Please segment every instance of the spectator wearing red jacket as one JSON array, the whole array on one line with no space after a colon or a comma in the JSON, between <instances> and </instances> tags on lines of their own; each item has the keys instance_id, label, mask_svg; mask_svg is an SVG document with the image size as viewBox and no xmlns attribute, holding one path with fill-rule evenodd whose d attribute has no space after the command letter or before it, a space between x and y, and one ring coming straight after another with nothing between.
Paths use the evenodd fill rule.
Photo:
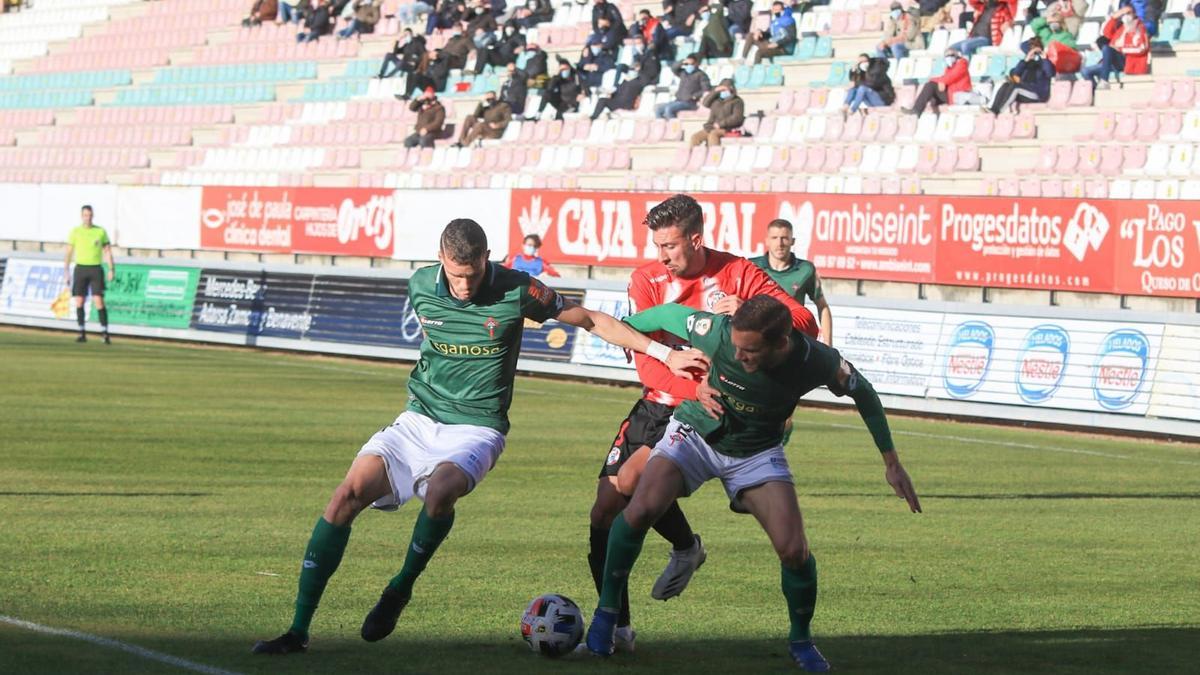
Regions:
<instances>
[{"instance_id":1,"label":"spectator wearing red jacket","mask_svg":"<svg viewBox=\"0 0 1200 675\"><path fill-rule=\"evenodd\" d=\"M1150 42L1146 26L1137 16L1132 7L1126 5L1113 13L1103 26L1101 38L1096 41L1101 51L1101 61L1094 65L1085 67L1081 72L1081 77L1091 80L1094 86L1107 89L1109 79L1113 73L1144 74L1148 72Z\"/></svg>"},{"instance_id":2,"label":"spectator wearing red jacket","mask_svg":"<svg viewBox=\"0 0 1200 675\"><path fill-rule=\"evenodd\" d=\"M968 60L951 47L945 51L946 70L941 76L933 78L923 85L916 98L912 108L903 108L901 112L919 115L923 113L927 105L932 105L934 114L938 114L940 104L956 104L956 96L960 94L969 95L972 90L972 82L970 77Z\"/></svg>"},{"instance_id":3,"label":"spectator wearing red jacket","mask_svg":"<svg viewBox=\"0 0 1200 675\"><path fill-rule=\"evenodd\" d=\"M968 35L967 39L951 46L968 59L975 51L984 46L999 46L1003 40L1005 31L1011 26L1017 13L1017 0L969 0L974 12L975 23Z\"/></svg>"}]
</instances>

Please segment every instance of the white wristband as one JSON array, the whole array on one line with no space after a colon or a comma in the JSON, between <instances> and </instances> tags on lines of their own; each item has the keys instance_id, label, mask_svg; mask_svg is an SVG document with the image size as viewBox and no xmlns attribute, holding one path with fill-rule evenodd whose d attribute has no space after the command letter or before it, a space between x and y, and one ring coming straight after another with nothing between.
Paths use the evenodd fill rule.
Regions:
<instances>
[{"instance_id":1,"label":"white wristband","mask_svg":"<svg viewBox=\"0 0 1200 675\"><path fill-rule=\"evenodd\" d=\"M665 364L673 350L668 346L656 341L651 341L645 352L649 356Z\"/></svg>"}]
</instances>

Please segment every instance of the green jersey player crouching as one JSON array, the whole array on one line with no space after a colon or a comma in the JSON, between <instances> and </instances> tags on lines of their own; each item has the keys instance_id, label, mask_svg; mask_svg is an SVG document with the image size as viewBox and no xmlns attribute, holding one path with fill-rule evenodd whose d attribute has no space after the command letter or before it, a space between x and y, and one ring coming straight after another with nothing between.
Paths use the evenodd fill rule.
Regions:
<instances>
[{"instance_id":1,"label":"green jersey player crouching","mask_svg":"<svg viewBox=\"0 0 1200 675\"><path fill-rule=\"evenodd\" d=\"M817 590L816 566L807 541L791 473L781 444L785 425L801 396L820 386L852 398L883 457L886 480L913 512L921 512L918 497L893 445L884 410L871 384L833 349L793 329L791 315L781 302L760 294L746 301L731 318L672 304L658 306L626 318L627 323L641 331L665 330L687 341L711 359L711 366L698 392L699 400L683 402L675 411L661 440L657 444L628 506L614 522L610 533L600 601L587 634L587 648L596 655L609 655L613 651L616 610L648 530L675 498L688 496L710 479L720 479L735 511L752 513L766 532L781 562L782 587L791 620L789 654L806 671L825 672L830 666L813 644L810 631Z\"/></svg>"},{"instance_id":2,"label":"green jersey player crouching","mask_svg":"<svg viewBox=\"0 0 1200 675\"><path fill-rule=\"evenodd\" d=\"M680 352L654 341L612 317L572 303L528 275L490 262L485 231L475 221L463 219L451 221L440 235L439 264L417 270L410 279L408 293L425 335L408 387L408 409L363 445L312 531L301 567L294 616L290 629L278 638L254 644L255 654L285 654L307 650L310 623L327 584L341 562L355 517L369 506L393 511L414 497L424 501L403 565L364 620L360 633L365 641L378 641L390 634L412 594L415 582L453 526L456 502L477 487L499 458L509 429L508 415L525 318L541 323L552 319L590 331L611 344L656 358L679 374L707 366L707 359L695 350Z\"/></svg>"}]
</instances>

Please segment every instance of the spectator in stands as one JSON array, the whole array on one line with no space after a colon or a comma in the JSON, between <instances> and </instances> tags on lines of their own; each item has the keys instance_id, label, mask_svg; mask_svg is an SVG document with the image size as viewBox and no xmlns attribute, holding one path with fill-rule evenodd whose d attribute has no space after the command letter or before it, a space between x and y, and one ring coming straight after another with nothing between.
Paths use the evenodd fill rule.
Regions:
<instances>
[{"instance_id":1,"label":"spectator in stands","mask_svg":"<svg viewBox=\"0 0 1200 675\"><path fill-rule=\"evenodd\" d=\"M552 21L554 16L554 10L549 1L550 0L527 0L524 7L518 9L514 14L514 20L518 26L525 29L532 28L541 23L546 23Z\"/></svg>"},{"instance_id":2,"label":"spectator in stands","mask_svg":"<svg viewBox=\"0 0 1200 675\"><path fill-rule=\"evenodd\" d=\"M660 61L669 61L674 59L674 46L672 42L667 36L666 31L663 27L660 20L652 16L648 10L644 9L639 11L639 18L635 25L635 31L641 33L647 44L653 51Z\"/></svg>"},{"instance_id":3,"label":"spectator in stands","mask_svg":"<svg viewBox=\"0 0 1200 675\"><path fill-rule=\"evenodd\" d=\"M674 71L679 79L675 100L656 106L655 114L658 119L674 119L679 112L697 110L701 99L711 88L710 80L705 72L699 68L699 55L691 54L675 66Z\"/></svg>"},{"instance_id":4,"label":"spectator in stands","mask_svg":"<svg viewBox=\"0 0 1200 675\"><path fill-rule=\"evenodd\" d=\"M777 0L772 4L771 11L772 16L768 31L755 32L750 35L742 56L746 59L752 47L758 49L754 58L755 65L765 59L791 53L797 41L797 26L790 10L786 10L783 3Z\"/></svg>"},{"instance_id":5,"label":"spectator in stands","mask_svg":"<svg viewBox=\"0 0 1200 675\"><path fill-rule=\"evenodd\" d=\"M464 120L459 140L454 147L468 147L483 139L500 139L512 118L512 111L508 104L498 100L495 92L487 92L484 101L479 104L473 113Z\"/></svg>"},{"instance_id":6,"label":"spectator in stands","mask_svg":"<svg viewBox=\"0 0 1200 675\"><path fill-rule=\"evenodd\" d=\"M601 16L597 22L597 28L588 38L585 44L589 46L594 45L599 45L603 51L611 55L615 58L626 36L625 28L623 23L614 24L608 16Z\"/></svg>"},{"instance_id":7,"label":"spectator in stands","mask_svg":"<svg viewBox=\"0 0 1200 675\"><path fill-rule=\"evenodd\" d=\"M990 106L985 109L997 115L1006 109L1011 109L1015 112L1020 102L1044 102L1049 100L1051 85L1056 74L1053 64L1046 58L1040 38L1034 37L1029 42L1029 49L1024 58L1010 71L1008 80L1004 82L997 88Z\"/></svg>"},{"instance_id":8,"label":"spectator in stands","mask_svg":"<svg viewBox=\"0 0 1200 675\"><path fill-rule=\"evenodd\" d=\"M451 58L443 49L435 49L427 60L424 70L416 78L410 78L410 92L414 86L424 89L432 86L436 92L445 91L451 67Z\"/></svg>"},{"instance_id":9,"label":"spectator in stands","mask_svg":"<svg viewBox=\"0 0 1200 675\"><path fill-rule=\"evenodd\" d=\"M703 7L700 13L700 18L704 25L698 53L701 59L726 58L731 56L733 52L733 39L728 29L724 14L724 8L717 3L709 7Z\"/></svg>"},{"instance_id":10,"label":"spectator in stands","mask_svg":"<svg viewBox=\"0 0 1200 675\"><path fill-rule=\"evenodd\" d=\"M578 73L567 60L559 58L557 75L547 81L538 113L539 117L548 105L556 110L556 119L562 120L565 112L577 112L579 107L579 99L584 87Z\"/></svg>"},{"instance_id":11,"label":"spectator in stands","mask_svg":"<svg viewBox=\"0 0 1200 675\"><path fill-rule=\"evenodd\" d=\"M299 23L302 17L301 6L301 0L279 0L278 5L277 19L282 23ZM302 4L307 5L307 0Z\"/></svg>"},{"instance_id":12,"label":"spectator in stands","mask_svg":"<svg viewBox=\"0 0 1200 675\"><path fill-rule=\"evenodd\" d=\"M452 29L458 26L466 17L466 7L463 0L442 0L436 11L429 14L427 20L425 34L429 35L433 33L435 29Z\"/></svg>"},{"instance_id":13,"label":"spectator in stands","mask_svg":"<svg viewBox=\"0 0 1200 675\"><path fill-rule=\"evenodd\" d=\"M488 9L485 0L475 0L475 4L470 10L470 16L467 20L467 33L475 44L475 48L481 51L487 48L488 44L496 41L496 19Z\"/></svg>"},{"instance_id":14,"label":"spectator in stands","mask_svg":"<svg viewBox=\"0 0 1200 675\"><path fill-rule=\"evenodd\" d=\"M919 27L924 39L928 40L930 34L939 27L950 21L949 0L919 0L918 6L920 21Z\"/></svg>"},{"instance_id":15,"label":"spectator in stands","mask_svg":"<svg viewBox=\"0 0 1200 675\"><path fill-rule=\"evenodd\" d=\"M278 0L255 0L249 14L242 22L242 27L256 27L261 25L265 21L274 21L278 15Z\"/></svg>"},{"instance_id":16,"label":"spectator in stands","mask_svg":"<svg viewBox=\"0 0 1200 675\"><path fill-rule=\"evenodd\" d=\"M600 45L590 45L584 47L581 59L577 66L581 80L587 89L596 89L600 87L605 73L615 67L615 60L612 54L604 51Z\"/></svg>"},{"instance_id":17,"label":"spectator in stands","mask_svg":"<svg viewBox=\"0 0 1200 675\"><path fill-rule=\"evenodd\" d=\"M634 59L632 65L635 75L620 82L611 96L599 98L590 119L595 120L603 113L621 110L636 110L639 105L639 100L646 87L657 84L661 70L661 64L653 52L647 49L645 41L641 34L635 34L633 45ZM618 74L623 74L629 71L624 65L617 65Z\"/></svg>"},{"instance_id":18,"label":"spectator in stands","mask_svg":"<svg viewBox=\"0 0 1200 675\"><path fill-rule=\"evenodd\" d=\"M592 10L591 25L593 33L598 32L600 26L599 22L602 17L608 18L610 25L615 25L620 24L624 29L624 22L619 9L616 5L611 3L606 0L595 0Z\"/></svg>"},{"instance_id":19,"label":"spectator in stands","mask_svg":"<svg viewBox=\"0 0 1200 675\"><path fill-rule=\"evenodd\" d=\"M528 93L528 77L525 71L517 68L514 61L507 64L507 79L500 89L500 101L509 105L513 115L520 116L524 114L526 98Z\"/></svg>"},{"instance_id":20,"label":"spectator in stands","mask_svg":"<svg viewBox=\"0 0 1200 675\"><path fill-rule=\"evenodd\" d=\"M497 66L506 66L515 62L519 53L524 47L526 43L525 35L519 31L515 23L510 21L503 28L499 39L487 46L485 50L478 53L475 73L481 73L487 65Z\"/></svg>"},{"instance_id":21,"label":"spectator in stands","mask_svg":"<svg viewBox=\"0 0 1200 675\"><path fill-rule=\"evenodd\" d=\"M409 75L418 71L426 51L426 43L424 35L415 36L411 28L406 28L402 33L399 40L395 41L391 52L385 55L377 78L382 79L390 77L402 72ZM391 65L392 70L388 72Z\"/></svg>"},{"instance_id":22,"label":"spectator in stands","mask_svg":"<svg viewBox=\"0 0 1200 675\"><path fill-rule=\"evenodd\" d=\"M725 78L703 98L703 105L711 110L709 116L701 131L696 132L690 139L690 148L704 143L710 147L720 145L722 137L741 129L745 119L744 102L738 95L732 79Z\"/></svg>"},{"instance_id":23,"label":"spectator in stands","mask_svg":"<svg viewBox=\"0 0 1200 675\"><path fill-rule=\"evenodd\" d=\"M892 57L899 59L907 57L911 50L925 49L925 41L920 29L920 21L919 10L916 6L911 6L906 11L900 2L892 2L889 13L885 18L882 39L877 46L876 56L887 58Z\"/></svg>"},{"instance_id":24,"label":"spectator in stands","mask_svg":"<svg viewBox=\"0 0 1200 675\"><path fill-rule=\"evenodd\" d=\"M1101 50L1101 59L1099 63L1084 67L1080 76L1091 81L1093 86L1105 89L1109 88L1109 79L1114 74L1126 73L1131 74L1145 74L1148 70L1150 42L1146 28L1129 5L1120 8L1109 17L1102 28L1102 36L1097 39L1096 46Z\"/></svg>"},{"instance_id":25,"label":"spectator in stands","mask_svg":"<svg viewBox=\"0 0 1200 675\"><path fill-rule=\"evenodd\" d=\"M463 34L462 29L454 26L451 30L451 37L446 43L442 50L448 60L450 69L461 69L465 68L467 59L474 47L472 39Z\"/></svg>"},{"instance_id":26,"label":"spectator in stands","mask_svg":"<svg viewBox=\"0 0 1200 675\"><path fill-rule=\"evenodd\" d=\"M404 144L406 148L420 147L427 148L432 148L436 139L443 133L446 114L445 108L437 97L433 88L428 86L420 97L410 102L409 109L418 114L413 133L405 139Z\"/></svg>"},{"instance_id":27,"label":"spectator in stands","mask_svg":"<svg viewBox=\"0 0 1200 675\"><path fill-rule=\"evenodd\" d=\"M381 17L379 5L382 0L355 0L353 7L354 15L348 26L338 32L338 38L345 39L360 34L372 34Z\"/></svg>"},{"instance_id":28,"label":"spectator in stands","mask_svg":"<svg viewBox=\"0 0 1200 675\"><path fill-rule=\"evenodd\" d=\"M507 9L507 0L489 0L488 5L493 17L496 18L498 23L500 22L500 18L504 15Z\"/></svg>"},{"instance_id":29,"label":"spectator in stands","mask_svg":"<svg viewBox=\"0 0 1200 675\"><path fill-rule=\"evenodd\" d=\"M1077 48L1075 36L1067 30L1062 15L1055 10L1051 10L1046 15L1037 17L1030 22L1029 27L1044 45L1048 46L1053 43L1057 42L1073 49Z\"/></svg>"},{"instance_id":30,"label":"spectator in stands","mask_svg":"<svg viewBox=\"0 0 1200 675\"><path fill-rule=\"evenodd\" d=\"M950 46L969 59L980 47L1001 44L1005 32L1013 23L1017 0L970 0L976 19L967 39Z\"/></svg>"},{"instance_id":31,"label":"spectator in stands","mask_svg":"<svg viewBox=\"0 0 1200 675\"><path fill-rule=\"evenodd\" d=\"M333 28L333 20L332 16L333 4L331 0L317 5L305 22L307 30L297 34L297 43L305 43L315 41L321 37L330 34Z\"/></svg>"},{"instance_id":32,"label":"spectator in stands","mask_svg":"<svg viewBox=\"0 0 1200 675\"><path fill-rule=\"evenodd\" d=\"M541 89L545 86L548 78L548 55L535 43L529 43L524 50L517 49L518 56L523 52L528 53L524 68L528 76L528 83L531 88Z\"/></svg>"},{"instance_id":33,"label":"spectator in stands","mask_svg":"<svg viewBox=\"0 0 1200 675\"><path fill-rule=\"evenodd\" d=\"M692 35L702 4L701 0L663 0L663 7L664 11L663 18L668 21L670 27L666 29L667 37L672 40L677 37L683 37Z\"/></svg>"},{"instance_id":34,"label":"spectator in stands","mask_svg":"<svg viewBox=\"0 0 1200 675\"><path fill-rule=\"evenodd\" d=\"M1156 37L1158 30L1158 21L1163 11L1163 4L1162 0L1121 0L1120 6L1131 5L1136 15L1145 27L1149 37Z\"/></svg>"},{"instance_id":35,"label":"spectator in stands","mask_svg":"<svg viewBox=\"0 0 1200 675\"><path fill-rule=\"evenodd\" d=\"M508 268L524 272L535 277L545 274L549 276L560 277L561 275L551 264L538 254L542 245L542 239L537 234L530 234L524 237L522 251L508 255L503 263Z\"/></svg>"},{"instance_id":36,"label":"spectator in stands","mask_svg":"<svg viewBox=\"0 0 1200 675\"><path fill-rule=\"evenodd\" d=\"M661 61L654 52L648 46L644 38L640 34L635 36L632 43L633 57L633 67L637 72L636 77L648 86L657 85L661 72ZM618 70L624 73L624 65L618 65Z\"/></svg>"},{"instance_id":37,"label":"spectator in stands","mask_svg":"<svg viewBox=\"0 0 1200 675\"><path fill-rule=\"evenodd\" d=\"M1079 30L1088 8L1088 0L1032 0L1027 8L1026 21L1030 23L1040 16L1058 13L1067 32L1074 36L1078 36ZM1045 12L1038 10L1039 2L1045 5Z\"/></svg>"},{"instance_id":38,"label":"spectator in stands","mask_svg":"<svg viewBox=\"0 0 1200 675\"><path fill-rule=\"evenodd\" d=\"M843 115L861 111L865 114L867 107L877 107L890 106L895 100L894 88L887 74L889 63L887 58L873 58L864 53L859 55L859 60L850 74L852 86L846 95L844 102Z\"/></svg>"},{"instance_id":39,"label":"spectator in stands","mask_svg":"<svg viewBox=\"0 0 1200 675\"><path fill-rule=\"evenodd\" d=\"M401 24L406 26L415 23L418 15L422 14L431 15L434 11L434 6L422 0L414 0L395 6L395 16Z\"/></svg>"},{"instance_id":40,"label":"spectator in stands","mask_svg":"<svg viewBox=\"0 0 1200 675\"><path fill-rule=\"evenodd\" d=\"M919 91L912 108L902 108L903 113L921 115L927 105L932 105L934 114L938 114L940 105L949 104L958 105L962 99L969 97L972 91L972 82L970 77L968 60L952 49L947 49L945 56L946 69L943 74L926 82Z\"/></svg>"},{"instance_id":41,"label":"spectator in stands","mask_svg":"<svg viewBox=\"0 0 1200 675\"><path fill-rule=\"evenodd\" d=\"M738 36L748 35L753 18L753 0L723 0L725 7L725 14L728 30L731 35Z\"/></svg>"}]
</instances>

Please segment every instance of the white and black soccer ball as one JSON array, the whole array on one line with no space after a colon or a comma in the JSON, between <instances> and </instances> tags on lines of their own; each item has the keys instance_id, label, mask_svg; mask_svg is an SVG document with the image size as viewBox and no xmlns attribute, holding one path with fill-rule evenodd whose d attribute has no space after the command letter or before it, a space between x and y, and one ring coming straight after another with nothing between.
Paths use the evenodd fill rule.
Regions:
<instances>
[{"instance_id":1,"label":"white and black soccer ball","mask_svg":"<svg viewBox=\"0 0 1200 675\"><path fill-rule=\"evenodd\" d=\"M567 597L556 594L546 594L531 600L523 615L520 626L522 636L534 653L549 657L558 657L573 651L581 641L584 633L584 621L579 607Z\"/></svg>"}]
</instances>

